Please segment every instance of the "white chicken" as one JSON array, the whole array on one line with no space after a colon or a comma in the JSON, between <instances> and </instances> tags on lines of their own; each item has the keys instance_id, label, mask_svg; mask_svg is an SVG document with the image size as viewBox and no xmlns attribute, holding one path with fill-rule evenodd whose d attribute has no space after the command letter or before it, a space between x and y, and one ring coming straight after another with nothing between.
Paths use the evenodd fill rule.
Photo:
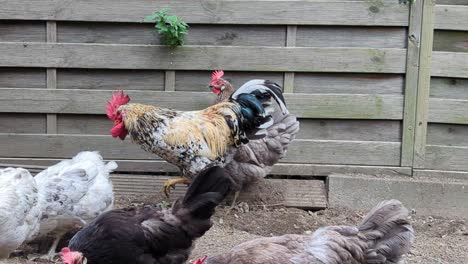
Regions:
<instances>
[{"instance_id":1,"label":"white chicken","mask_svg":"<svg viewBox=\"0 0 468 264\"><path fill-rule=\"evenodd\" d=\"M9 254L19 247L30 235L38 230L41 213L38 196L38 191L35 180L27 170L20 168L7 168L0 170L0 259L7 258Z\"/></svg>"},{"instance_id":2,"label":"white chicken","mask_svg":"<svg viewBox=\"0 0 468 264\"><path fill-rule=\"evenodd\" d=\"M78 154L70 160L65 160L39 173L35 177L39 192L39 202L41 205L42 215L38 232L29 237L29 241L40 237L49 236L56 237L47 255L40 258L51 259L55 256L56 248L62 236L73 228L83 226L87 223L106 211L112 209L114 198L111 181L108 174L117 168L117 164L112 161L106 164L103 160L102 156L96 151L85 151Z\"/></svg>"}]
</instances>

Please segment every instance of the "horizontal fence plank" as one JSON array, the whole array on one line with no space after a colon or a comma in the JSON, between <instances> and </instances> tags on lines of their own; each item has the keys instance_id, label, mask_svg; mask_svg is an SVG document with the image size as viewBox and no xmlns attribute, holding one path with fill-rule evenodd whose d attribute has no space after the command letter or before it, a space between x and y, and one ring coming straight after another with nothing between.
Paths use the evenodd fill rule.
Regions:
<instances>
[{"instance_id":1,"label":"horizontal fence plank","mask_svg":"<svg viewBox=\"0 0 468 264\"><path fill-rule=\"evenodd\" d=\"M448 99L430 98L429 103L429 115L428 120L429 122L440 123L467 124L468 124L468 100Z\"/></svg>"},{"instance_id":2,"label":"horizontal fence plank","mask_svg":"<svg viewBox=\"0 0 468 264\"><path fill-rule=\"evenodd\" d=\"M23 41L30 42L46 42L46 22L30 21L2 21L0 24L0 42L19 42Z\"/></svg>"},{"instance_id":3,"label":"horizontal fence plank","mask_svg":"<svg viewBox=\"0 0 468 264\"><path fill-rule=\"evenodd\" d=\"M432 68L431 73L433 76L448 77L453 77L468 78L468 53L460 52L433 52L432 59Z\"/></svg>"},{"instance_id":4,"label":"horizontal fence plank","mask_svg":"<svg viewBox=\"0 0 468 264\"><path fill-rule=\"evenodd\" d=\"M0 51L1 57L0 66L7 67L43 67L66 68L95 68L118 69L154 69L177 70L211 70L221 68L225 70L256 71L298 71L339 72L364 72L403 73L405 69L405 63L406 49L341 48L254 47L222 46L187 46L171 49L164 46L142 45L85 44L37 43L11 43L0 44Z\"/></svg>"},{"instance_id":5,"label":"horizontal fence plank","mask_svg":"<svg viewBox=\"0 0 468 264\"><path fill-rule=\"evenodd\" d=\"M4 87L17 88L46 88L46 69L36 68L0 68L0 89Z\"/></svg>"},{"instance_id":6,"label":"horizontal fence plank","mask_svg":"<svg viewBox=\"0 0 468 264\"><path fill-rule=\"evenodd\" d=\"M373 74L351 73L296 73L294 80L294 91L297 93L333 93L356 94L403 94L404 80L404 75L394 74Z\"/></svg>"},{"instance_id":7,"label":"horizontal fence plank","mask_svg":"<svg viewBox=\"0 0 468 264\"><path fill-rule=\"evenodd\" d=\"M428 126L427 144L432 145L460 146L468 146L468 126L464 125L449 124L430 123Z\"/></svg>"},{"instance_id":8,"label":"horizontal fence plank","mask_svg":"<svg viewBox=\"0 0 468 264\"><path fill-rule=\"evenodd\" d=\"M414 176L416 177L429 178L447 180L445 179L464 180L468 180L468 172L464 171L460 171L440 170L433 170L415 169L414 172Z\"/></svg>"},{"instance_id":9,"label":"horizontal fence plank","mask_svg":"<svg viewBox=\"0 0 468 264\"><path fill-rule=\"evenodd\" d=\"M157 159L157 156L141 150L139 146L131 143L130 140L123 141L107 136L71 135L51 135L29 134L0 134L0 145L7 147L0 148L0 157L46 158L57 158L70 157L74 155L79 151L88 150L99 150L106 159ZM364 165L387 165L392 166L399 165L400 143L394 142L338 141L316 140L295 140L288 149L288 153L282 161L293 163L310 163Z\"/></svg>"},{"instance_id":10,"label":"horizontal fence plank","mask_svg":"<svg viewBox=\"0 0 468 264\"><path fill-rule=\"evenodd\" d=\"M360 47L383 48L406 48L407 36L407 32L406 28L400 27L337 27L325 27L321 26L317 27L311 26L299 26L297 29L297 33L296 46L301 47Z\"/></svg>"},{"instance_id":11,"label":"horizontal fence plank","mask_svg":"<svg viewBox=\"0 0 468 264\"><path fill-rule=\"evenodd\" d=\"M162 8L170 8L172 13L176 14L189 23L248 24L286 24L345 25L365 25L408 26L408 5L402 5L392 1L381 1L377 2L369 1L335 1L331 2L323 1L279 1L275 0L267 1L193 1L176 0L168 1L155 1L135 0L131 1L113 0L90 1L82 0L65 1L55 0L35 0L33 5L29 0L1 0L0 19L20 20L95 21L124 22L143 22L143 18L148 15L154 10L158 10Z\"/></svg>"},{"instance_id":12,"label":"horizontal fence plank","mask_svg":"<svg viewBox=\"0 0 468 264\"><path fill-rule=\"evenodd\" d=\"M435 10L435 22L434 29L457 30L461 30L468 31L468 6L458 5L436 5Z\"/></svg>"},{"instance_id":13,"label":"horizontal fence plank","mask_svg":"<svg viewBox=\"0 0 468 264\"><path fill-rule=\"evenodd\" d=\"M433 77L431 80L430 93L431 97L443 98L452 99L461 99L468 100L468 79L456 78L442 78Z\"/></svg>"},{"instance_id":14,"label":"horizontal fence plank","mask_svg":"<svg viewBox=\"0 0 468 264\"><path fill-rule=\"evenodd\" d=\"M402 96L392 95L359 95L327 94L284 94L290 112L302 118L341 118L364 119L402 119ZM77 114L104 114L106 105L111 96L111 91L91 90L68 90L59 89L55 90L39 89L5 89L0 89L0 112L14 112L21 113L25 112L42 113ZM214 96L210 93L194 92L163 92L135 91L127 91L134 102L172 108L180 110L200 110L212 104Z\"/></svg>"},{"instance_id":15,"label":"horizontal fence plank","mask_svg":"<svg viewBox=\"0 0 468 264\"><path fill-rule=\"evenodd\" d=\"M58 30L57 34L58 42L67 43L97 43L120 44L144 44L159 45L162 43L159 35L154 29L154 25L138 23L105 23L83 22L59 22ZM234 25L216 25L206 24L204 25L190 25L189 34L185 37L184 45L219 45L228 46L232 45L241 46L284 46L286 37L285 34L285 26Z\"/></svg>"},{"instance_id":16,"label":"horizontal fence plank","mask_svg":"<svg viewBox=\"0 0 468 264\"><path fill-rule=\"evenodd\" d=\"M337 173L350 174L361 174L375 176L385 175L390 176L404 175L411 176L411 168L407 167L385 166L371 166L349 165L325 164L306 164L280 163L274 166L270 174L274 175L309 176L326 176ZM118 164L118 172L137 172L164 173L168 172L173 173L177 173L180 171L175 166L160 160L115 160ZM9 164L8 166L29 168L33 168L40 171L46 167L53 165L61 161L61 159L33 158L8 158L0 157L0 164Z\"/></svg>"},{"instance_id":17,"label":"horizontal fence plank","mask_svg":"<svg viewBox=\"0 0 468 264\"><path fill-rule=\"evenodd\" d=\"M46 115L42 114L26 114L4 113L0 113L0 133L46 133Z\"/></svg>"},{"instance_id":18,"label":"horizontal fence plank","mask_svg":"<svg viewBox=\"0 0 468 264\"><path fill-rule=\"evenodd\" d=\"M433 51L461 52L468 52L468 31L456 31L436 30L434 33L434 38Z\"/></svg>"},{"instance_id":19,"label":"horizontal fence plank","mask_svg":"<svg viewBox=\"0 0 468 264\"><path fill-rule=\"evenodd\" d=\"M424 169L431 169L460 171L464 171L468 170L468 147L465 146L461 147L450 146L432 145L426 145L426 157L424 161Z\"/></svg>"}]
</instances>

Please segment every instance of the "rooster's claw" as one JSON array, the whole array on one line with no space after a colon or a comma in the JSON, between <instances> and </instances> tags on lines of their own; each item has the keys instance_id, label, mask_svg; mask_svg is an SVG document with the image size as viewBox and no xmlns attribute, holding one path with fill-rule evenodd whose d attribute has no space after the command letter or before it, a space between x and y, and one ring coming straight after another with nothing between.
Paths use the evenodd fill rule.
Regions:
<instances>
[{"instance_id":1,"label":"rooster's claw","mask_svg":"<svg viewBox=\"0 0 468 264\"><path fill-rule=\"evenodd\" d=\"M164 194L165 192L166 197L170 197L171 188L174 189L175 189L175 185L183 183L189 185L191 182L191 180L187 178L181 177L180 178L170 179L165 182L163 188Z\"/></svg>"}]
</instances>

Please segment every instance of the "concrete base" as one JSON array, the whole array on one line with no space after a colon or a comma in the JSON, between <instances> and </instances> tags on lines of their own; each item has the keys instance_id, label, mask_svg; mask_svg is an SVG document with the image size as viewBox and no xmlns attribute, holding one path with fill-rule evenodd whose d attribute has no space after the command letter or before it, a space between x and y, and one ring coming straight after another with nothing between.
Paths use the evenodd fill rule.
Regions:
<instances>
[{"instance_id":1,"label":"concrete base","mask_svg":"<svg viewBox=\"0 0 468 264\"><path fill-rule=\"evenodd\" d=\"M445 182L433 180L403 177L380 178L364 176L332 175L328 177L328 198L330 207L346 207L357 209L367 210L371 208L381 201L389 199L399 199L409 210L414 209L417 214L426 215L458 217L468 218L468 181L455 181Z\"/></svg>"}]
</instances>

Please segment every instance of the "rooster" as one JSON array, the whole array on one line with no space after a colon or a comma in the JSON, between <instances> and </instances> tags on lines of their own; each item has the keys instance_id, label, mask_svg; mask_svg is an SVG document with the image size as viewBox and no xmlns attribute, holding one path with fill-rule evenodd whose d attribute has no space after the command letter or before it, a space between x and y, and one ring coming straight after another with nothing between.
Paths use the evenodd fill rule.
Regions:
<instances>
[{"instance_id":1,"label":"rooster","mask_svg":"<svg viewBox=\"0 0 468 264\"><path fill-rule=\"evenodd\" d=\"M266 129L266 135L264 138L250 141L246 144L239 146L231 162L227 163L225 167L226 172L231 176L235 184L233 188L236 192L232 204L231 208L235 205L240 190L245 186L257 180L262 179L271 171L273 165L279 162L285 155L289 145L295 138L300 126L295 116L288 114L284 115L276 111L273 115L273 125ZM227 102L235 90L231 84L226 80L222 78L225 73L222 71L213 71L211 81L209 86L216 97L215 104L223 102Z\"/></svg>"},{"instance_id":2,"label":"rooster","mask_svg":"<svg viewBox=\"0 0 468 264\"><path fill-rule=\"evenodd\" d=\"M39 221L41 214L38 197L38 191L35 180L27 170L19 168L8 168L0 170L0 255L0 259L8 257L10 253L17 249L29 236L37 231L39 227Z\"/></svg>"},{"instance_id":3,"label":"rooster","mask_svg":"<svg viewBox=\"0 0 468 264\"><path fill-rule=\"evenodd\" d=\"M68 247L62 249L62 259L65 264L82 264L86 263L99 264L126 264L130 263L139 264L159 263L164 264L176 264L185 263L190 254L193 240L202 236L212 225L210 218L214 213L214 209L223 200L230 190L230 180L220 167L212 167L201 173L189 187L184 197L178 199L170 209L164 209L149 207L142 208L118 209L107 212L103 214L77 233L70 241Z\"/></svg>"},{"instance_id":4,"label":"rooster","mask_svg":"<svg viewBox=\"0 0 468 264\"><path fill-rule=\"evenodd\" d=\"M124 140L127 135L144 149L157 155L180 168L183 178L165 182L164 190L167 196L171 187L178 183L184 183L189 184L193 178L206 168L213 166L224 166L231 161L238 147L252 139L260 139L266 135L266 129L273 124L271 115L274 111L271 100L272 96L279 105L283 114L288 114L281 88L274 82L263 80L252 80L246 83L230 96L229 101L219 103L200 111L192 111L186 112L167 109L143 104L129 103L130 97L121 91L117 92L108 103L106 110L107 116L114 122L114 126L111 130L111 135Z\"/></svg>"},{"instance_id":5,"label":"rooster","mask_svg":"<svg viewBox=\"0 0 468 264\"><path fill-rule=\"evenodd\" d=\"M39 257L42 259L52 259L55 255L56 248L62 236L75 227L81 227L98 216L102 213L112 208L114 196L113 195L112 184L109 178L109 173L118 167L115 162L105 163L98 152L84 151L79 153L70 160L64 160L57 164L46 169L35 176L39 192L39 202L41 206L42 216L40 220L40 227L37 233L30 236L28 240L32 240L46 236L54 236L55 239L47 255Z\"/></svg>"},{"instance_id":6,"label":"rooster","mask_svg":"<svg viewBox=\"0 0 468 264\"><path fill-rule=\"evenodd\" d=\"M408 253L414 239L414 232L408 220L408 211L398 200L389 200L380 203L372 209L358 226L331 226L318 229L311 235L287 235L276 237L261 238L242 243L226 253L216 256L202 258L194 263L201 264L270 264L283 263L306 264L319 264L326 263L341 264L378 263L382 264L403 263L402 258L404 254Z\"/></svg>"}]
</instances>

